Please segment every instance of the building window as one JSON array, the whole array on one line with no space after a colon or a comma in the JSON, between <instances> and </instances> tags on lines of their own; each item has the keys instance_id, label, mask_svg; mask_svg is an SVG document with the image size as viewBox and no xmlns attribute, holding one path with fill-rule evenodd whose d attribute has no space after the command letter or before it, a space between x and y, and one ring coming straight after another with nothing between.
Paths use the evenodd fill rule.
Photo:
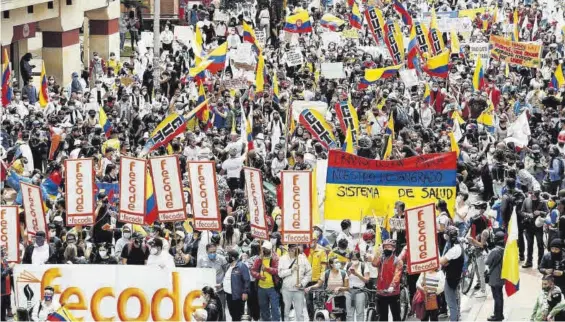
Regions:
<instances>
[{"instance_id":1,"label":"building window","mask_svg":"<svg viewBox=\"0 0 565 322\"><path fill-rule=\"evenodd\" d=\"M66 4L70 6L71 4L72 6L72 0L66 0Z\"/></svg>"},{"instance_id":2,"label":"building window","mask_svg":"<svg viewBox=\"0 0 565 322\"><path fill-rule=\"evenodd\" d=\"M31 6L27 6L27 13L32 14L33 14L34 10L34 6L32 4Z\"/></svg>"},{"instance_id":3,"label":"building window","mask_svg":"<svg viewBox=\"0 0 565 322\"><path fill-rule=\"evenodd\" d=\"M49 1L47 4L47 8L49 9L53 9L54 7L54 3L53 1Z\"/></svg>"},{"instance_id":4,"label":"building window","mask_svg":"<svg viewBox=\"0 0 565 322\"><path fill-rule=\"evenodd\" d=\"M5 19L9 19L10 17L9 10L5 11L3 11L3 18Z\"/></svg>"}]
</instances>

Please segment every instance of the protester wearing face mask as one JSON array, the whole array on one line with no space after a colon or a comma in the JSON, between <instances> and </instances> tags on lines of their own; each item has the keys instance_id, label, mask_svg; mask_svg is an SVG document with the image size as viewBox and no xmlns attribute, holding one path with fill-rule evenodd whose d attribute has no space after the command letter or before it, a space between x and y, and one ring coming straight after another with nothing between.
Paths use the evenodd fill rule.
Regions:
<instances>
[{"instance_id":1,"label":"protester wearing face mask","mask_svg":"<svg viewBox=\"0 0 565 322\"><path fill-rule=\"evenodd\" d=\"M122 227L122 233L121 238L120 238L116 241L115 248L115 252L114 254L116 258L121 258L121 254L123 249L130 241L132 235L131 226L130 224L127 224Z\"/></svg>"},{"instance_id":2,"label":"protester wearing face mask","mask_svg":"<svg viewBox=\"0 0 565 322\"><path fill-rule=\"evenodd\" d=\"M459 233L457 228L454 226L448 226L443 235L443 237L447 242L443 255L440 259L440 263L444 268L446 278L446 282L444 291L447 304L449 308L449 317L450 321L459 321L460 316L459 295L459 289L458 287L461 280L464 262L464 258L463 249L458 238Z\"/></svg>"},{"instance_id":3,"label":"protester wearing face mask","mask_svg":"<svg viewBox=\"0 0 565 322\"><path fill-rule=\"evenodd\" d=\"M207 286L202 289L202 297L204 302L206 313L206 317L205 321L225 321L225 316L224 311L225 305L221 301L219 296L213 287Z\"/></svg>"},{"instance_id":4,"label":"protester wearing face mask","mask_svg":"<svg viewBox=\"0 0 565 322\"><path fill-rule=\"evenodd\" d=\"M54 298L55 291L52 286L45 286L43 293L43 300L40 300L33 308L31 316L31 321L47 321L49 316L57 311L60 307L59 301L54 301L53 296Z\"/></svg>"},{"instance_id":5,"label":"protester wearing face mask","mask_svg":"<svg viewBox=\"0 0 565 322\"><path fill-rule=\"evenodd\" d=\"M345 313L346 309L347 298L349 289L349 278L346 272L342 268L342 264L336 257L330 257L328 262L329 268L321 275L319 280L316 285L311 286L305 289L305 293L310 293L311 290L321 288L336 295L334 299L334 306L342 309ZM344 313L341 320L345 320L346 317Z\"/></svg>"},{"instance_id":6,"label":"protester wearing face mask","mask_svg":"<svg viewBox=\"0 0 565 322\"><path fill-rule=\"evenodd\" d=\"M310 287L317 284L322 276L325 272L328 264L328 258L326 253L326 249L315 240L311 243L309 248L305 250L305 253L308 257L308 261L310 265L311 269L311 279L306 286ZM309 319L313 322L315 310L314 312L313 293L307 293L306 299L306 303Z\"/></svg>"},{"instance_id":7,"label":"protester wearing face mask","mask_svg":"<svg viewBox=\"0 0 565 322\"><path fill-rule=\"evenodd\" d=\"M353 251L354 247L355 249L355 244L353 240L353 236L351 233L351 220L347 219L341 221L341 231L338 235L336 239L338 242L343 239L347 240L348 244L347 248L349 252L350 251Z\"/></svg>"},{"instance_id":8,"label":"protester wearing face mask","mask_svg":"<svg viewBox=\"0 0 565 322\"><path fill-rule=\"evenodd\" d=\"M543 274L553 276L556 285L561 289L565 289L565 276L563 272L565 271L565 265L564 258L562 250L563 246L563 242L559 239L553 239L550 244L550 252L546 253L543 257L540 265L538 270Z\"/></svg>"},{"instance_id":9,"label":"protester wearing face mask","mask_svg":"<svg viewBox=\"0 0 565 322\"><path fill-rule=\"evenodd\" d=\"M398 259L394 253L396 246L396 241L392 239L388 239L383 242L383 250L378 249L372 263L373 266L377 268L379 272L376 285L378 304L378 312L388 312L381 316L381 320L388 320L389 307L394 321L400 321L400 305L399 301L400 285L400 280L403 264L402 260Z\"/></svg>"},{"instance_id":10,"label":"protester wearing face mask","mask_svg":"<svg viewBox=\"0 0 565 322\"><path fill-rule=\"evenodd\" d=\"M298 245L294 244L289 244L287 253L281 256L279 264L279 276L282 280L281 292L284 303L284 317L289 317L291 306L294 306L295 312L295 317L296 321L304 321L303 315L304 295L303 288L311 281L312 271L310 264Z\"/></svg>"},{"instance_id":11,"label":"protester wearing face mask","mask_svg":"<svg viewBox=\"0 0 565 322\"><path fill-rule=\"evenodd\" d=\"M226 298L227 307L233 321L240 321L243 314L248 295L250 292L250 274L249 269L245 263L240 260L240 255L236 249L232 249L228 251L227 257L227 261L229 265L222 283Z\"/></svg>"},{"instance_id":12,"label":"protester wearing face mask","mask_svg":"<svg viewBox=\"0 0 565 322\"><path fill-rule=\"evenodd\" d=\"M496 246L489 254L485 262L485 263L489 270L485 274L488 278L488 283L492 291L494 302L494 314L490 317L486 319L489 321L501 321L504 319L503 312L503 293L502 289L505 282L501 277L502 268L502 264L504 253L505 240L506 236L504 232L500 231L494 235L494 241Z\"/></svg>"},{"instance_id":13,"label":"protester wearing face mask","mask_svg":"<svg viewBox=\"0 0 565 322\"><path fill-rule=\"evenodd\" d=\"M150 248L150 254L147 260L147 266L155 266L163 269L164 268L172 269L175 268L175 263L173 258L167 251L163 249L163 240L159 237L152 239L148 244Z\"/></svg>"},{"instance_id":14,"label":"protester wearing face mask","mask_svg":"<svg viewBox=\"0 0 565 322\"><path fill-rule=\"evenodd\" d=\"M273 244L265 240L261 246L261 253L260 257L256 258L252 265L251 274L258 282L258 292L259 306L261 318L262 321L280 321L280 306L279 304L280 298L279 294L275 288L279 281L278 271L279 267L279 258L275 252L273 252Z\"/></svg>"},{"instance_id":15,"label":"protester wearing face mask","mask_svg":"<svg viewBox=\"0 0 565 322\"><path fill-rule=\"evenodd\" d=\"M131 237L129 242L122 248L120 255L121 263L125 265L146 265L147 261L150 251L146 244L144 243L143 238L139 233L134 233Z\"/></svg>"},{"instance_id":16,"label":"protester wearing face mask","mask_svg":"<svg viewBox=\"0 0 565 322\"><path fill-rule=\"evenodd\" d=\"M97 245L95 250L91 256L91 257L95 257L90 261L94 264L117 264L117 262L116 257L112 256L111 256L110 252L111 244L109 245L105 243L102 243Z\"/></svg>"},{"instance_id":17,"label":"protester wearing face mask","mask_svg":"<svg viewBox=\"0 0 565 322\"><path fill-rule=\"evenodd\" d=\"M217 253L217 248L215 244L210 243L205 246L206 256L200 257L197 260L197 268L211 268L215 270L216 274L216 282L215 289L218 296L221 300L222 305L225 306L225 294L223 290L223 282L227 268L227 261L225 257Z\"/></svg>"},{"instance_id":18,"label":"protester wearing face mask","mask_svg":"<svg viewBox=\"0 0 565 322\"><path fill-rule=\"evenodd\" d=\"M24 255L22 261L23 264L39 264L56 263L55 253L54 249L46 240L46 235L44 231L38 231L35 235L34 239L35 239L34 243L28 246L25 250Z\"/></svg>"}]
</instances>

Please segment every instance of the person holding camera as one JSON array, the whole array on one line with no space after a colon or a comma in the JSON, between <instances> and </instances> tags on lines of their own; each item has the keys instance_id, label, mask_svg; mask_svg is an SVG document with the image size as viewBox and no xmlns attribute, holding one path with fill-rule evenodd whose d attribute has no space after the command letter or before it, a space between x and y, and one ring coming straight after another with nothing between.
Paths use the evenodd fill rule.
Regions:
<instances>
[{"instance_id":1,"label":"person holding camera","mask_svg":"<svg viewBox=\"0 0 565 322\"><path fill-rule=\"evenodd\" d=\"M149 256L149 251L148 247L144 244L143 240L143 236L136 232L132 234L131 241L121 250L121 263L125 265L145 265Z\"/></svg>"},{"instance_id":2,"label":"person holding camera","mask_svg":"<svg viewBox=\"0 0 565 322\"><path fill-rule=\"evenodd\" d=\"M471 218L469 233L467 239L471 245L475 246L477 267L478 267L478 274L479 284L477 285L480 290L475 296L478 298L482 298L486 297L486 285L484 277L485 267L485 250L487 245L487 241L489 237L489 232L488 227L490 222L486 215L487 204L485 201L479 200L474 203L473 206L479 212Z\"/></svg>"},{"instance_id":3,"label":"person holding camera","mask_svg":"<svg viewBox=\"0 0 565 322\"><path fill-rule=\"evenodd\" d=\"M547 205L540 199L541 189L537 188L525 199L523 204L522 204L523 224L526 235L527 247L527 255L525 264L521 267L528 268L532 267L534 241L534 237L537 242L538 259L537 257L538 268L544 254L543 239L543 220L541 221L542 225L538 226L540 219L544 217L549 212Z\"/></svg>"},{"instance_id":4,"label":"person holding camera","mask_svg":"<svg viewBox=\"0 0 565 322\"><path fill-rule=\"evenodd\" d=\"M503 312L503 308L504 304L503 299L503 287L505 283L504 279L501 278L503 255L504 255L505 237L505 233L502 231L497 231L494 236L495 247L489 254L485 263L488 267L488 271L485 271L484 278L486 283L488 283L492 291L494 302L494 314L490 317L486 319L489 321L501 321L504 319Z\"/></svg>"}]
</instances>

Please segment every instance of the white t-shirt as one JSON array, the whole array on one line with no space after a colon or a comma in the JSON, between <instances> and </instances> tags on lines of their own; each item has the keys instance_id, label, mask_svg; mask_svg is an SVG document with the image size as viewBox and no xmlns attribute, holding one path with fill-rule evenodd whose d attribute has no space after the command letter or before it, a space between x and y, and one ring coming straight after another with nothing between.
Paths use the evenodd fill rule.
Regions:
<instances>
[{"instance_id":1,"label":"white t-shirt","mask_svg":"<svg viewBox=\"0 0 565 322\"><path fill-rule=\"evenodd\" d=\"M462 248L460 244L455 244L454 246L450 248L444 256L446 259L450 261L456 259L460 257L462 253Z\"/></svg>"},{"instance_id":2,"label":"white t-shirt","mask_svg":"<svg viewBox=\"0 0 565 322\"><path fill-rule=\"evenodd\" d=\"M235 157L237 158L232 158L225 160L222 164L222 169L226 171L227 173L227 178L239 178L240 176L241 171L243 167L244 157Z\"/></svg>"},{"instance_id":3,"label":"white t-shirt","mask_svg":"<svg viewBox=\"0 0 565 322\"><path fill-rule=\"evenodd\" d=\"M467 218L466 216L467 216L469 209L468 205L466 204L464 204L461 206L456 205L456 216L454 216L454 223L458 223L463 221L460 216Z\"/></svg>"},{"instance_id":4,"label":"white t-shirt","mask_svg":"<svg viewBox=\"0 0 565 322\"><path fill-rule=\"evenodd\" d=\"M44 264L48 261L49 257L49 245L47 242L40 246L35 245L34 249L32 253L32 264Z\"/></svg>"},{"instance_id":5,"label":"white t-shirt","mask_svg":"<svg viewBox=\"0 0 565 322\"><path fill-rule=\"evenodd\" d=\"M196 145L193 149L191 146L187 146L184 148L183 155L186 157L187 161L194 161L198 160L198 157L200 150Z\"/></svg>"},{"instance_id":6,"label":"white t-shirt","mask_svg":"<svg viewBox=\"0 0 565 322\"><path fill-rule=\"evenodd\" d=\"M175 268L174 258L167 252L165 250L161 250L163 251L158 255L149 255L148 259L147 260L147 266L158 266L161 268L167 268L171 269Z\"/></svg>"},{"instance_id":7,"label":"white t-shirt","mask_svg":"<svg viewBox=\"0 0 565 322\"><path fill-rule=\"evenodd\" d=\"M231 284L231 276L233 268L231 264L225 274L223 282L223 286L224 292L230 294L232 293Z\"/></svg>"}]
</instances>

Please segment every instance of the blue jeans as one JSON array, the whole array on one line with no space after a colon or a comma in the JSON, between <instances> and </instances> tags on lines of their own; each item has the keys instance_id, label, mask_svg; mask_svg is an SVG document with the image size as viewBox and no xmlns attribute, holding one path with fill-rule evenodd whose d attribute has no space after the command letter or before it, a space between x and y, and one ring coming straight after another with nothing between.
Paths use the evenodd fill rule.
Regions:
<instances>
[{"instance_id":1,"label":"blue jeans","mask_svg":"<svg viewBox=\"0 0 565 322\"><path fill-rule=\"evenodd\" d=\"M467 226L466 222L463 221L455 223L455 226L458 228L459 232L459 237L463 237L467 230Z\"/></svg>"},{"instance_id":2,"label":"blue jeans","mask_svg":"<svg viewBox=\"0 0 565 322\"><path fill-rule=\"evenodd\" d=\"M445 298L449 309L449 315L450 321L459 321L460 312L459 301L459 284L458 287L454 289L449 286L446 281L444 289Z\"/></svg>"},{"instance_id":3,"label":"blue jeans","mask_svg":"<svg viewBox=\"0 0 565 322\"><path fill-rule=\"evenodd\" d=\"M274 288L269 288L267 289L259 287L258 290L259 306L261 318L262 321L280 321L280 314L279 307L280 309L279 300L279 295Z\"/></svg>"},{"instance_id":4,"label":"blue jeans","mask_svg":"<svg viewBox=\"0 0 565 322\"><path fill-rule=\"evenodd\" d=\"M126 38L126 34L121 32L119 33L120 39L120 50L123 50Z\"/></svg>"}]
</instances>

